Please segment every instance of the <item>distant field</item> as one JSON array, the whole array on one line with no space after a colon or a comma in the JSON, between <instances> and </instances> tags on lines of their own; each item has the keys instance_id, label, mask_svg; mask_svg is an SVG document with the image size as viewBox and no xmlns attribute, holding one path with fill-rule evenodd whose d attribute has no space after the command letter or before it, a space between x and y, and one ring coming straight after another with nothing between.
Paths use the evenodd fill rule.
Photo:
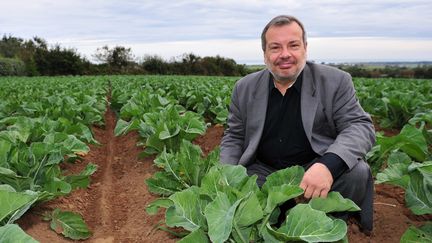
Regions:
<instances>
[{"instance_id":1,"label":"distant field","mask_svg":"<svg viewBox=\"0 0 432 243\"><path fill-rule=\"evenodd\" d=\"M263 65L246 65L246 70L247 68L248 72L253 72L261 70L265 68L267 66Z\"/></svg>"}]
</instances>

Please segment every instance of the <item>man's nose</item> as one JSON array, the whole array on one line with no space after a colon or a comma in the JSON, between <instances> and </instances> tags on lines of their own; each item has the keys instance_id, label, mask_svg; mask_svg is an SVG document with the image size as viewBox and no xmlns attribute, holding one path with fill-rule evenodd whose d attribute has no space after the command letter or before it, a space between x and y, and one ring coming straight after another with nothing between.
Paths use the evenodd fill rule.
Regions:
<instances>
[{"instance_id":1,"label":"man's nose","mask_svg":"<svg viewBox=\"0 0 432 243\"><path fill-rule=\"evenodd\" d=\"M281 58L288 58L292 56L291 51L287 48L282 48L282 51L280 55Z\"/></svg>"}]
</instances>

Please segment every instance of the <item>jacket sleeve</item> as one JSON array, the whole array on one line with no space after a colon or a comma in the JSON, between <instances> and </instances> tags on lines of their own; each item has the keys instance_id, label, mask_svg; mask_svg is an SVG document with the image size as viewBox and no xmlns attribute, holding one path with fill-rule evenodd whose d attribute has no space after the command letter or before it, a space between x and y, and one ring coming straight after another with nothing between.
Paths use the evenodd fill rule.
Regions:
<instances>
[{"instance_id":1,"label":"jacket sleeve","mask_svg":"<svg viewBox=\"0 0 432 243\"><path fill-rule=\"evenodd\" d=\"M229 114L227 120L227 128L224 133L221 143L221 147L220 158L221 163L230 164L238 164L243 151L245 141L245 125L241 114L240 101L238 93L239 86L238 82L234 88L231 99L229 110Z\"/></svg>"},{"instance_id":2,"label":"jacket sleeve","mask_svg":"<svg viewBox=\"0 0 432 243\"><path fill-rule=\"evenodd\" d=\"M336 129L337 136L334 142L327 149L326 153L333 153L337 155L345 161L349 168L352 168L358 161L363 159L366 154L372 147L375 142L375 133L373 124L370 116L364 111L355 95L355 91L351 77L349 74L344 72L342 79L337 88L331 101L332 103L332 114L334 125Z\"/></svg>"}]
</instances>

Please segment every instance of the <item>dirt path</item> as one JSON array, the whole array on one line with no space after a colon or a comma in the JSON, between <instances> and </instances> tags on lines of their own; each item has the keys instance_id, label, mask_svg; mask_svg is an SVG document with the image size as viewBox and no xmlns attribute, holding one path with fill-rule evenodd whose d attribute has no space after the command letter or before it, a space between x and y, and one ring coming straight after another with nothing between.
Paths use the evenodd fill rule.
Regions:
<instances>
[{"instance_id":1,"label":"dirt path","mask_svg":"<svg viewBox=\"0 0 432 243\"><path fill-rule=\"evenodd\" d=\"M112 220L112 209L110 204L113 185L113 161L115 153L114 149L115 149L114 145L116 141L116 139L111 131L114 131L115 125L115 117L112 111L108 109L107 115L105 116L107 135L106 133L107 141L105 141L107 149L105 159L106 163L103 169L103 179L102 184L104 185L101 189L100 205L101 215L101 223L103 228L111 229L113 221Z\"/></svg>"}]
</instances>

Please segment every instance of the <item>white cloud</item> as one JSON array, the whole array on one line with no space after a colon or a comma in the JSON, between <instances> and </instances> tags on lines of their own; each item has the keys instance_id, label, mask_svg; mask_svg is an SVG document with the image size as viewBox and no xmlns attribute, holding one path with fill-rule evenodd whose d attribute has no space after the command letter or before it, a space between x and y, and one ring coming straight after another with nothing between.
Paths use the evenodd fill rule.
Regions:
<instances>
[{"instance_id":1,"label":"white cloud","mask_svg":"<svg viewBox=\"0 0 432 243\"><path fill-rule=\"evenodd\" d=\"M406 61L420 61L431 60L432 54L432 39L395 38L389 38L352 37L348 38L312 38L309 40L308 53L310 59L322 61L378 61L397 61L401 60Z\"/></svg>"}]
</instances>

